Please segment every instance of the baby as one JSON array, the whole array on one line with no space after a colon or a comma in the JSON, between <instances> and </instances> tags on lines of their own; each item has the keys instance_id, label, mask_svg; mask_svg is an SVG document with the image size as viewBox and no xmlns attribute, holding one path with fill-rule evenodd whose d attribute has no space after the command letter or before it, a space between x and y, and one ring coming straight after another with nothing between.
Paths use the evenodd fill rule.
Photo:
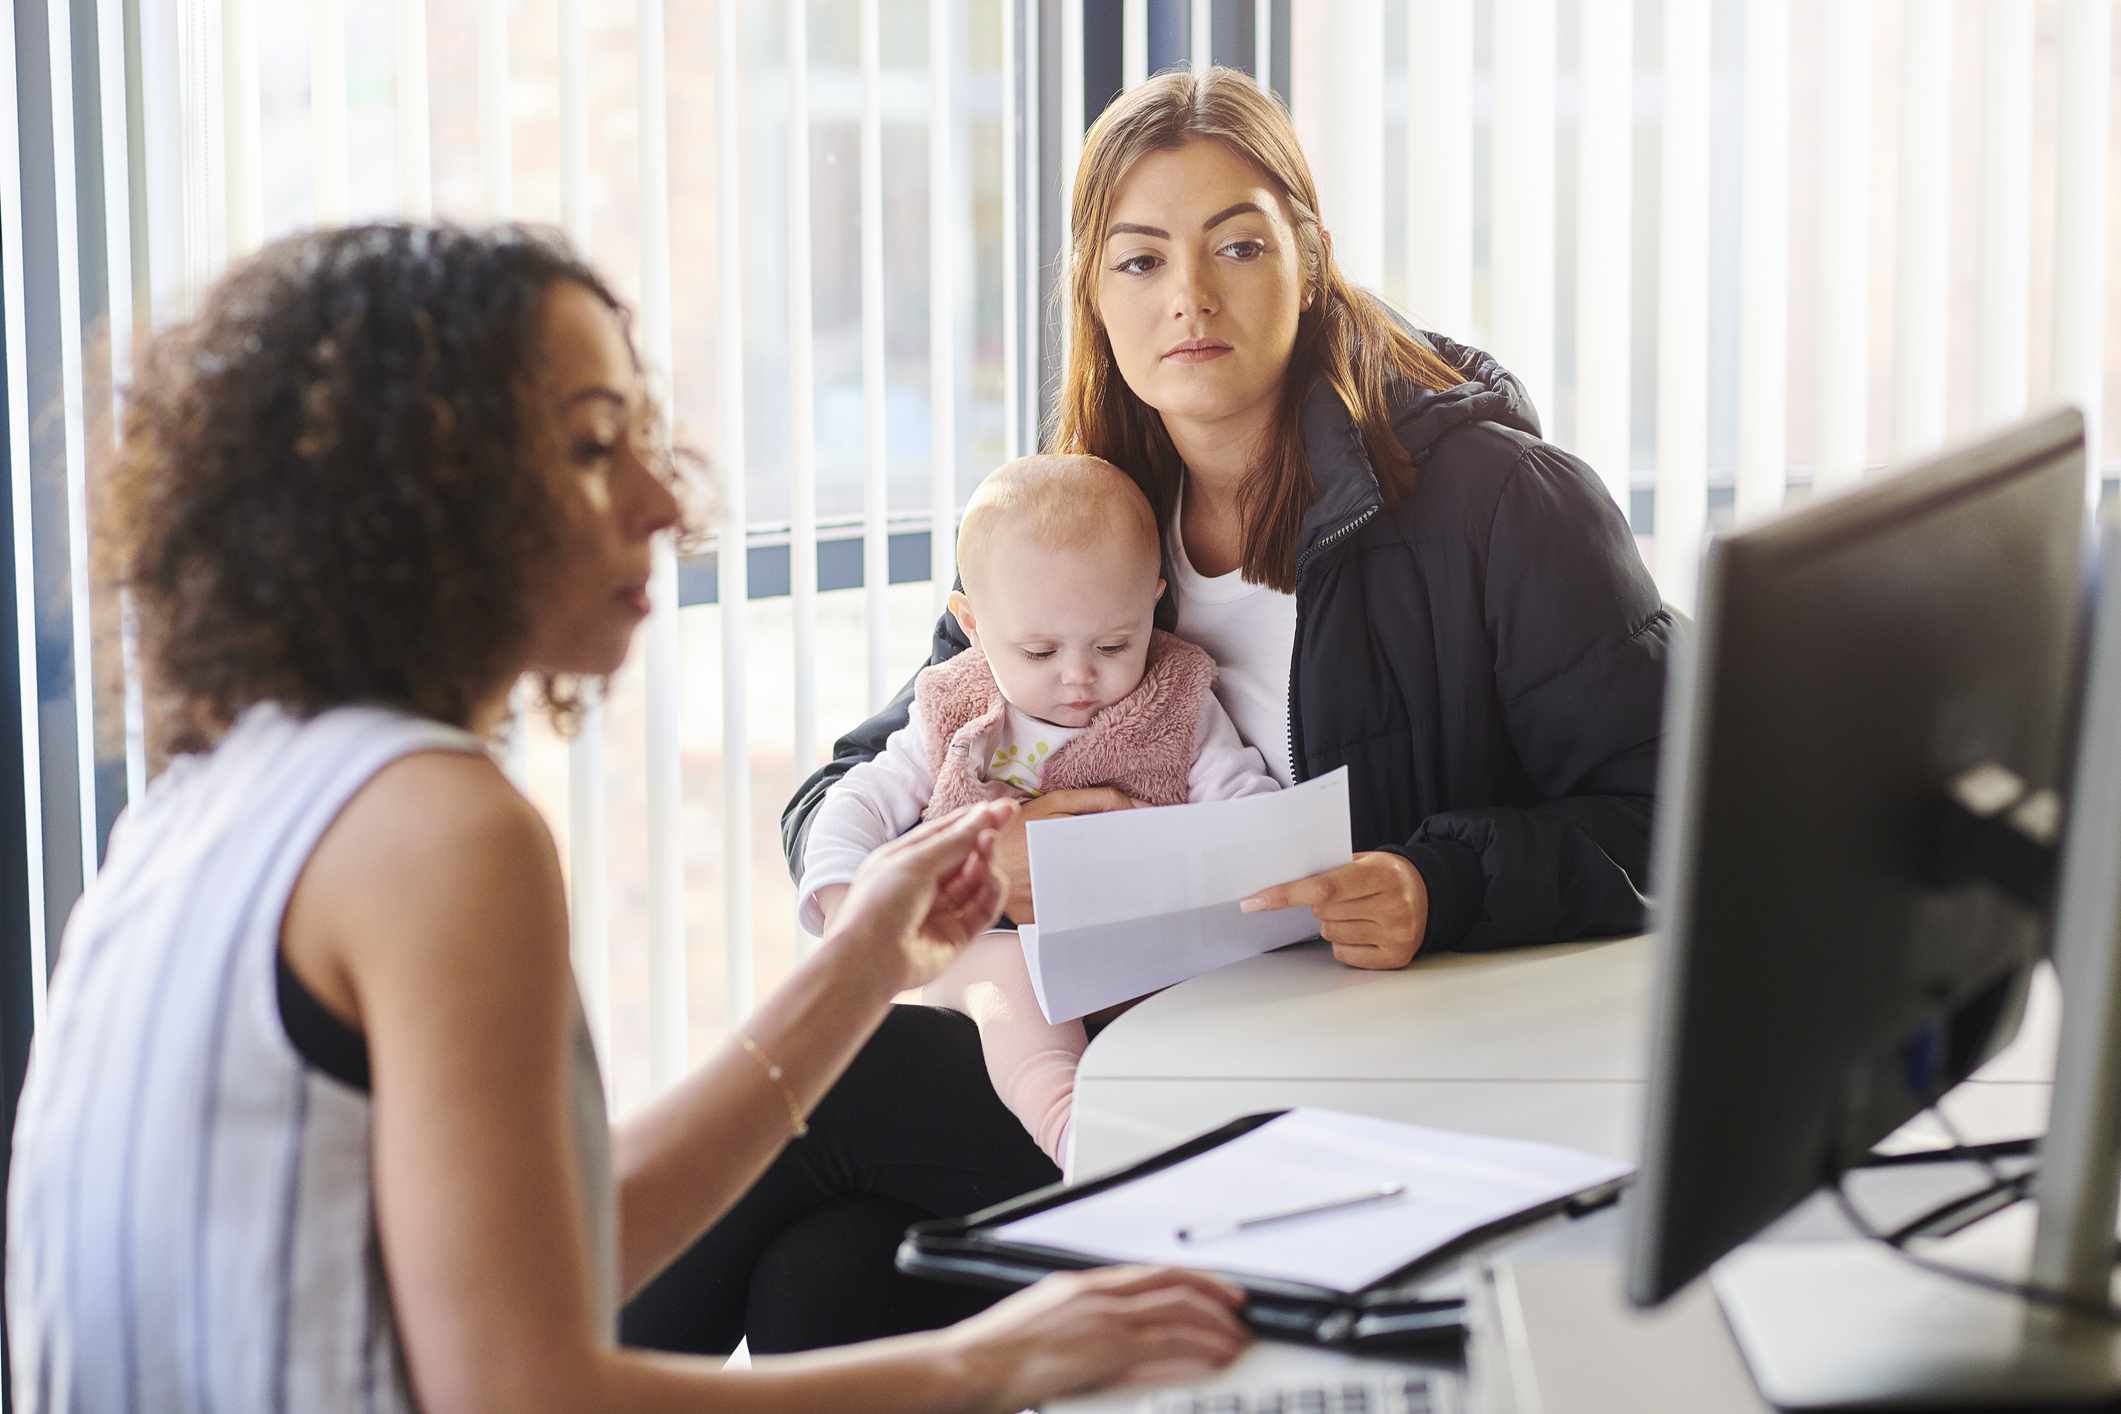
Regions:
<instances>
[{"instance_id":1,"label":"baby","mask_svg":"<svg viewBox=\"0 0 2121 1414\"><path fill-rule=\"evenodd\" d=\"M1096 457L1047 455L1008 462L982 481L964 512L956 547L963 588L948 603L972 648L919 674L907 725L891 735L881 755L851 770L830 789L811 826L800 887L802 925L820 935L866 854L921 821L974 801L1109 785L1150 806L1235 798L1277 789L1258 752L1244 744L1211 690L1216 668L1205 651L1151 625L1162 592L1157 524L1144 494L1124 472ZM1065 1163L1075 1072L1088 1040L1082 1021L1048 1024L1039 1010L1016 937L1001 931L978 939L924 995L924 1000L968 1014L979 1027L984 1060L997 1094L1055 1162Z\"/></svg>"}]
</instances>

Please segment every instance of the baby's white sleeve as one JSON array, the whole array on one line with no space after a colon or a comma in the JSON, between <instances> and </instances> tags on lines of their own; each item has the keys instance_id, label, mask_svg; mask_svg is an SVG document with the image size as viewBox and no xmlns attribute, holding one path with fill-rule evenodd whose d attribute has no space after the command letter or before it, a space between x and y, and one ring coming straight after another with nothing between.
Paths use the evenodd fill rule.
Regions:
<instances>
[{"instance_id":1,"label":"baby's white sleeve","mask_svg":"<svg viewBox=\"0 0 2121 1414\"><path fill-rule=\"evenodd\" d=\"M798 925L814 936L821 935L825 921L816 894L825 887L850 882L870 852L916 826L933 793L936 773L926 753L924 720L917 702L910 707L908 723L890 735L881 754L852 768L829 788L815 815L806 841L799 895Z\"/></svg>"},{"instance_id":2,"label":"baby's white sleeve","mask_svg":"<svg viewBox=\"0 0 2121 1414\"><path fill-rule=\"evenodd\" d=\"M1189 776L1188 802L1232 799L1277 791L1280 785L1267 770L1260 751L1243 743L1233 722L1213 692L1205 692L1195 733L1196 752Z\"/></svg>"}]
</instances>

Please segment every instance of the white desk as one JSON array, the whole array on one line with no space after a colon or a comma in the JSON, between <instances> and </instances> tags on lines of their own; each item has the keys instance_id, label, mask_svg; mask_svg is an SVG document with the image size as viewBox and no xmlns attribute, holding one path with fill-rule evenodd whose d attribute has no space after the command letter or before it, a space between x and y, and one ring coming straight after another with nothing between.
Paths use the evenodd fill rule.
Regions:
<instances>
[{"instance_id":1,"label":"white desk","mask_svg":"<svg viewBox=\"0 0 2121 1414\"><path fill-rule=\"evenodd\" d=\"M1242 1114L1295 1105L1314 1105L1477 1132L1564 1144L1633 1161L1638 1156L1655 939L1636 939L1422 958L1401 973L1359 972L1337 964L1324 944L1299 945L1200 977L1151 998L1105 1028L1085 1054L1075 1090L1074 1178L1119 1167ZM1946 1100L1953 1121L1976 1138L2032 1133L2044 1127L2057 1012L2053 977L2043 968L2019 1039ZM1743 1384L1721 1408L1759 1407L1702 1283L1653 1321L1692 1318L1694 1344L1707 1345L1703 1378L1720 1387L1733 1378ZM1245 1356L1227 1378L1296 1378L1308 1369L1345 1367L1351 1357L1264 1343ZM1052 1414L1112 1414L1137 1407L1138 1393L1051 1405ZM1898 1136L1908 1142L1942 1142L1920 1122Z\"/></svg>"}]
</instances>

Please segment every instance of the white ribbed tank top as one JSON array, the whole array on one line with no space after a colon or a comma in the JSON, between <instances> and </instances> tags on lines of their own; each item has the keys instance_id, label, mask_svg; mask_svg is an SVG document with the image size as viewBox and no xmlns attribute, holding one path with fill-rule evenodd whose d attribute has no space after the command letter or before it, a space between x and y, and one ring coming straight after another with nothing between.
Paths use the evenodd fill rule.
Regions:
<instances>
[{"instance_id":1,"label":"white ribbed tank top","mask_svg":"<svg viewBox=\"0 0 2121 1414\"><path fill-rule=\"evenodd\" d=\"M370 1097L309 1066L293 1048L279 1014L275 968L281 920L295 882L319 838L354 793L384 765L411 752L485 750L473 734L378 707L339 708L306 721L267 705L248 711L212 752L174 761L114 829L105 864L69 919L17 1117L8 1202L7 1313L13 1363L13 1407L28 1414L245 1414L249 1411L406 1411L414 1408L379 1255L372 1186ZM616 1215L607 1121L596 1057L578 1006L573 1110L600 1331L616 1334Z\"/></svg>"}]
</instances>

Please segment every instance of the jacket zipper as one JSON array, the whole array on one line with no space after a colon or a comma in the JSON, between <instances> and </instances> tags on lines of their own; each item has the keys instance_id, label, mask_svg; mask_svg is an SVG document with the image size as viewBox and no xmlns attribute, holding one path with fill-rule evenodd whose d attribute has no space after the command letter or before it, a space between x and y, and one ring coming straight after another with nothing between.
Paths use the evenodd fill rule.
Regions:
<instances>
[{"instance_id":1,"label":"jacket zipper","mask_svg":"<svg viewBox=\"0 0 2121 1414\"><path fill-rule=\"evenodd\" d=\"M1303 760L1297 748L1297 718L1298 666L1304 620L1303 603L1304 572L1309 563L1320 553L1331 548L1369 523L1378 513L1380 506L1373 504L1359 515L1308 547L1300 554L1296 569L1296 606L1297 632L1292 643L1286 725L1292 785L1307 779Z\"/></svg>"}]
</instances>

